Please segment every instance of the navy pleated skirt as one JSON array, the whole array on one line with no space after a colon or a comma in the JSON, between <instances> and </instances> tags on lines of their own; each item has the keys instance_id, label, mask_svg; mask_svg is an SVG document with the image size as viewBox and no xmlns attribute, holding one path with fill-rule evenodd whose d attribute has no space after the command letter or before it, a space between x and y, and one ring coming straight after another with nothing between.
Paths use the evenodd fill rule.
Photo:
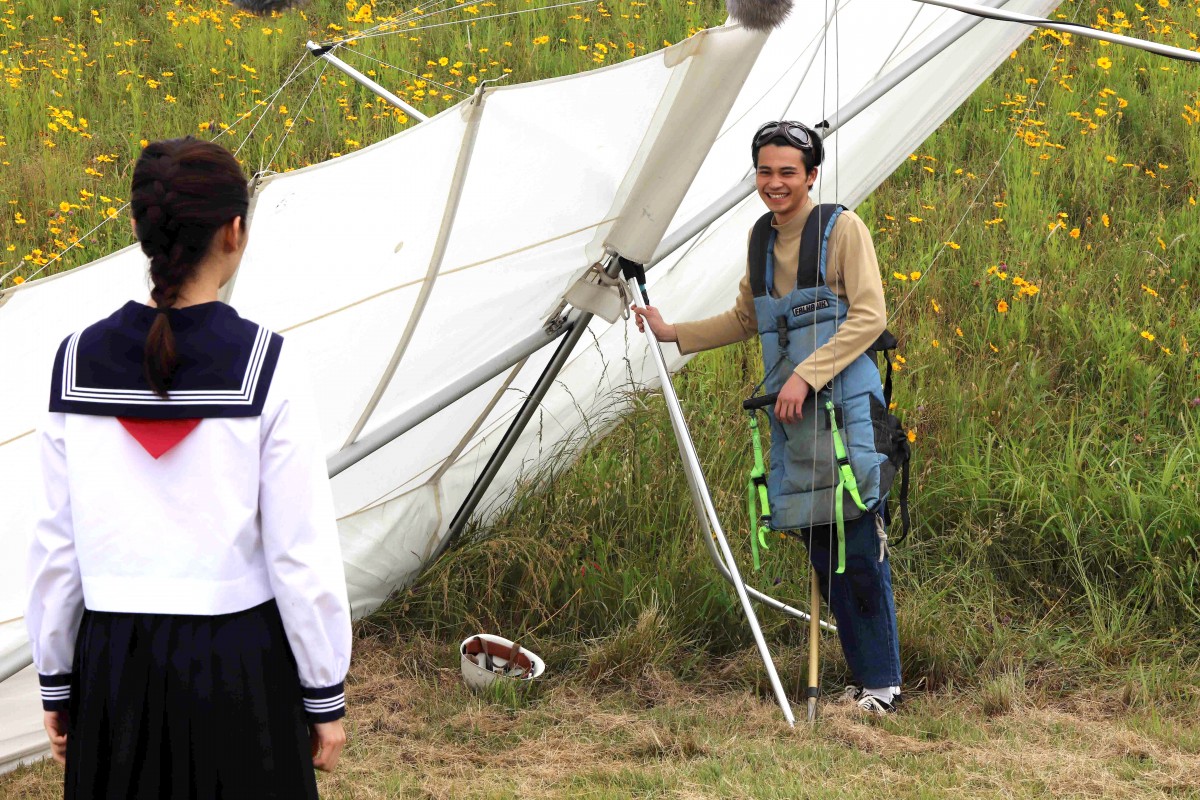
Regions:
<instances>
[{"instance_id":1,"label":"navy pleated skirt","mask_svg":"<svg viewBox=\"0 0 1200 800\"><path fill-rule=\"evenodd\" d=\"M318 798L310 744L297 669L274 599L252 609L228 615L202 616L85 612L77 638L68 735L65 795L66 799L114 798L212 800L219 798Z\"/></svg>"}]
</instances>

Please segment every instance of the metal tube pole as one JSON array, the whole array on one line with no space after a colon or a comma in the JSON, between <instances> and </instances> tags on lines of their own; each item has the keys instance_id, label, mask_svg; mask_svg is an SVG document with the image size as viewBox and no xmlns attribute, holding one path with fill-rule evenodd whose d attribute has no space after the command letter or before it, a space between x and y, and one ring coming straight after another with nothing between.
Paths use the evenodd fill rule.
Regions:
<instances>
[{"instance_id":1,"label":"metal tube pole","mask_svg":"<svg viewBox=\"0 0 1200 800\"><path fill-rule=\"evenodd\" d=\"M818 625L811 620L819 618L820 600L819 580L816 568L810 565L810 608L808 681L807 700L807 720L810 724L815 723L817 715L817 703L819 691L819 649L820 631Z\"/></svg>"},{"instance_id":2,"label":"metal tube pole","mask_svg":"<svg viewBox=\"0 0 1200 800\"><path fill-rule=\"evenodd\" d=\"M983 6L946 0L915 0L924 4L938 6L989 19L1012 22L1063 32L1083 37L1127 46L1172 58L1191 62L1200 63L1200 53L1180 48L1101 30L1077 23L1066 23L1020 13L997 10Z\"/></svg>"},{"instance_id":3,"label":"metal tube pole","mask_svg":"<svg viewBox=\"0 0 1200 800\"><path fill-rule=\"evenodd\" d=\"M347 76L385 100L404 111L407 115L420 122L426 121L428 117L378 83L333 55L332 51L336 45L322 46L310 40L306 45L309 51L315 56L323 59Z\"/></svg>"},{"instance_id":4,"label":"metal tube pole","mask_svg":"<svg viewBox=\"0 0 1200 800\"><path fill-rule=\"evenodd\" d=\"M746 584L746 590L749 596L761 603L775 610L793 617L805 622L811 622L809 613L782 602ZM733 576L725 565L723 560L712 536L703 537L712 561L718 572L724 579L733 584L735 580ZM837 626L819 618L819 626L828 631L837 633Z\"/></svg>"},{"instance_id":5,"label":"metal tube pole","mask_svg":"<svg viewBox=\"0 0 1200 800\"><path fill-rule=\"evenodd\" d=\"M584 311L574 322L569 332L561 342L506 431L503 437L453 518L445 536L432 556L428 563L436 561L462 532L523 430L532 419L535 412L569 357L573 349L586 330L593 315Z\"/></svg>"},{"instance_id":6,"label":"metal tube pole","mask_svg":"<svg viewBox=\"0 0 1200 800\"><path fill-rule=\"evenodd\" d=\"M692 488L698 516L707 523L721 551L727 567L733 578L732 582L746 616L777 700L789 725L794 727L795 719L789 702L779 678L745 586L722 528L703 476L703 471L686 425L678 398L674 391L670 373L656 338L648 325L645 325L645 335L662 384L662 389L686 473ZM643 306L636 282L630 281L635 305Z\"/></svg>"},{"instance_id":7,"label":"metal tube pole","mask_svg":"<svg viewBox=\"0 0 1200 800\"><path fill-rule=\"evenodd\" d=\"M555 340L576 325L574 318L569 318L565 324L551 333L541 330L519 341L512 346L441 389L417 405L364 436L353 444L334 453L327 458L328 475L332 478L388 444L397 438Z\"/></svg>"}]
</instances>

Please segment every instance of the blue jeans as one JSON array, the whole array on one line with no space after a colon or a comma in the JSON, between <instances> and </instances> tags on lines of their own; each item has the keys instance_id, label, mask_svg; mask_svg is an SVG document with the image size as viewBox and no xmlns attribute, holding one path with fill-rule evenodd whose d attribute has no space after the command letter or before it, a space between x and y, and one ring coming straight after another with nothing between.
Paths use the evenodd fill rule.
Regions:
<instances>
[{"instance_id":1,"label":"blue jeans","mask_svg":"<svg viewBox=\"0 0 1200 800\"><path fill-rule=\"evenodd\" d=\"M818 574L821 593L828 604L836 621L843 651L856 683L869 689L901 685L900 657L895 607L888 558L879 559L880 545L875 526L876 513L866 513L857 519L845 523L846 556L845 573L829 575L836 568L836 525L822 526L797 532L808 548L811 561Z\"/></svg>"}]
</instances>

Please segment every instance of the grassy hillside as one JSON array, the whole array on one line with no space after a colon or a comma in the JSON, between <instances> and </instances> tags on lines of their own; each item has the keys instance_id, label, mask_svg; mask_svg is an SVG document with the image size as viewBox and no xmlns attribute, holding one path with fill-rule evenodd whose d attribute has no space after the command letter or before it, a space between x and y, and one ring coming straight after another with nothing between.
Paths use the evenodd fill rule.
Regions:
<instances>
[{"instance_id":1,"label":"grassy hillside","mask_svg":"<svg viewBox=\"0 0 1200 800\"><path fill-rule=\"evenodd\" d=\"M324 786L338 797L679 796L1046 796L1185 796L1193 793L1200 752L1200 548L1200 67L1059 33L1035 33L858 211L873 230L899 350L896 407L914 437L913 536L892 552L906 684L919 698L899 720L864 727L831 707L824 727L788 737L744 690L770 695L735 599L706 561L662 402L652 395L602 441L460 547L361 627L352 744L345 771ZM0 275L17 268L7 282L74 265L127 243L128 226L112 223L74 249L67 246L120 207L141 138L235 129L223 139L235 144L266 110L242 154L251 168L288 169L371 143L408 121L330 73L306 103L317 69L305 73L267 108L259 105L302 59L296 43L363 30L397 7L314 0L300 13L260 21L217 2L75 4L0 2L0 51L9 84L0 101ZM512 70L514 80L571 72L644 52L723 18L717 2L589 4L432 29L430 23L536 7L506 0L415 22L409 33L358 45L393 68L354 57L428 113L446 107L476 82ZM758 349L749 345L698 356L676 380L722 519L749 562L743 493L749 452L740 401L758 380ZM472 699L459 684L453 642L477 630L500 631L539 651L554 668L545 690L529 698ZM1200 1L1165 0L1065 4L1061 18L1196 49ZM794 604L806 603L807 574L800 545L780 540L751 581ZM800 626L763 611L786 685L799 694L805 640ZM0 781L0 796L53 797L54 767L43 766ZM829 687L845 677L834 637L825 636L822 678Z\"/></svg>"}]
</instances>

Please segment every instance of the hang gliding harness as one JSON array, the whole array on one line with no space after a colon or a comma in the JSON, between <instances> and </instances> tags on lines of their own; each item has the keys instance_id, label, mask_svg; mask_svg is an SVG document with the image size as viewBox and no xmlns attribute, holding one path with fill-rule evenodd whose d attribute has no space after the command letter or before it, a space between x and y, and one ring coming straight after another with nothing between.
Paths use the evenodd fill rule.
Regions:
<instances>
[{"instance_id":1,"label":"hang gliding harness","mask_svg":"<svg viewBox=\"0 0 1200 800\"><path fill-rule=\"evenodd\" d=\"M812 210L801 238L796 288L784 297L773 297L775 231L771 226L772 214L763 215L754 226L749 243L749 276L755 304L765 375L762 385L768 395L747 400L755 459L748 490L748 509L751 517L752 547L757 568L759 546L765 547L767 530L786 531L836 524L838 542L837 574L845 570L845 522L881 508L886 514L886 500L897 472L902 472L900 506L904 535L909 529L907 506L909 444L900 421L889 412L892 383L891 364L886 352L896 346L896 339L886 330L870 348L804 401L801 420L785 426L770 414L771 442L769 473L764 466L755 410L770 405L794 368L831 339L848 314L848 307L825 283L829 236L844 206L823 203ZM881 382L874 352L883 350L888 367L886 388Z\"/></svg>"}]
</instances>

